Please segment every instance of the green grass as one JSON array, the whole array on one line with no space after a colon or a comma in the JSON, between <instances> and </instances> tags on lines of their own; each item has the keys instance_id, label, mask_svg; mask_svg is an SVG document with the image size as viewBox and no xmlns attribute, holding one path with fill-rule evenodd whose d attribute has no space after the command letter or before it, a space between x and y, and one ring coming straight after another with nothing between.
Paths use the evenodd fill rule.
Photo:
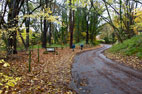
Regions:
<instances>
[{"instance_id":1,"label":"green grass","mask_svg":"<svg viewBox=\"0 0 142 94\"><path fill-rule=\"evenodd\" d=\"M80 46L81 44L85 45L86 43L86 41L82 41L78 43L75 43L76 46Z\"/></svg>"},{"instance_id":2,"label":"green grass","mask_svg":"<svg viewBox=\"0 0 142 94\"><path fill-rule=\"evenodd\" d=\"M47 43L47 47L59 47L57 48L65 47L63 48L68 47L69 47L69 44L62 45L60 44L56 44L48 45ZM76 46L80 46L81 44L85 44L85 41L82 41L78 43L75 43ZM33 49L37 49L38 47L38 45L34 45L33 48ZM42 48L41 44L39 48ZM32 46L31 45L31 47L32 47Z\"/></svg>"},{"instance_id":3,"label":"green grass","mask_svg":"<svg viewBox=\"0 0 142 94\"><path fill-rule=\"evenodd\" d=\"M51 45L47 45L47 47L56 47L60 48L61 47L66 47L70 45L67 44L63 45L57 44L53 44Z\"/></svg>"},{"instance_id":4,"label":"green grass","mask_svg":"<svg viewBox=\"0 0 142 94\"><path fill-rule=\"evenodd\" d=\"M29 47L32 49L38 49L38 47L39 46L39 48L42 48L42 46L43 45L34 45Z\"/></svg>"},{"instance_id":5,"label":"green grass","mask_svg":"<svg viewBox=\"0 0 142 94\"><path fill-rule=\"evenodd\" d=\"M64 48L69 47L69 44L62 45L60 44L56 44L48 45L47 43L47 47L56 47L60 48L63 47ZM26 49L25 48L24 45L19 45L21 46L17 46L17 51L21 51ZM86 41L82 41L78 43L75 43L76 46L80 46L81 44L85 45L86 43ZM38 49L38 45L32 45L34 46L30 45L30 49ZM1 51L3 51L7 49L4 47L2 48L0 48ZM42 48L42 45L39 45L39 48ZM98 41L97 43L99 43Z\"/></svg>"},{"instance_id":6,"label":"green grass","mask_svg":"<svg viewBox=\"0 0 142 94\"><path fill-rule=\"evenodd\" d=\"M135 55L140 58L142 58L142 35L138 35L140 36L131 37L133 38L126 40L122 43L117 44L112 46L113 47L108 50L108 51L113 53L117 53L118 52L128 56Z\"/></svg>"}]
</instances>

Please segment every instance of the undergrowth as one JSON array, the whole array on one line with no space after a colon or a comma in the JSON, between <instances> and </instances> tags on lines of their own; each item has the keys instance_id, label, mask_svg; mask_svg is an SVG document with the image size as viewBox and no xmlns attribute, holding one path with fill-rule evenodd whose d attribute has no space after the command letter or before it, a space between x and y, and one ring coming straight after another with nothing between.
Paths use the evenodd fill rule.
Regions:
<instances>
[{"instance_id":1,"label":"undergrowth","mask_svg":"<svg viewBox=\"0 0 142 94\"><path fill-rule=\"evenodd\" d=\"M112 53L120 53L124 55L131 56L132 55L136 55L137 57L142 59L142 35L137 35L139 36L135 36L130 39L126 40L122 43L116 44L112 46L113 47L108 50L108 51Z\"/></svg>"}]
</instances>

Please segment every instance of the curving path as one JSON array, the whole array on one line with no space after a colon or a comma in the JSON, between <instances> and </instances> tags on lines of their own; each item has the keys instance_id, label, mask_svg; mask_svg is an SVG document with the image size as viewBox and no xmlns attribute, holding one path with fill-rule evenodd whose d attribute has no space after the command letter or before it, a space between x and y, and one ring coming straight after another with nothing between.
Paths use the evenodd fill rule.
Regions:
<instances>
[{"instance_id":1,"label":"curving path","mask_svg":"<svg viewBox=\"0 0 142 94\"><path fill-rule=\"evenodd\" d=\"M110 47L112 47L108 45L104 45L104 46L98 49L90 51L85 52L77 55L74 59L74 63L72 66L72 82L70 83L70 87L74 89L78 94L142 94L142 73L139 72L125 66L119 64L105 57L102 53L102 52Z\"/></svg>"}]
</instances>

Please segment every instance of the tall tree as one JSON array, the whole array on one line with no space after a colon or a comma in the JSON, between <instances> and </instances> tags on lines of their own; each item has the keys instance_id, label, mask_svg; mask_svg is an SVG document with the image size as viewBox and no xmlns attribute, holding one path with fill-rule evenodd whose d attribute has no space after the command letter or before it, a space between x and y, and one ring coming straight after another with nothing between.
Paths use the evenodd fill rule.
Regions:
<instances>
[{"instance_id":1,"label":"tall tree","mask_svg":"<svg viewBox=\"0 0 142 94\"><path fill-rule=\"evenodd\" d=\"M29 34L30 22L30 17L26 18L25 24L26 28L26 49L28 49L29 45ZM26 5L27 11L27 15L29 15L30 11L29 6L29 2L28 1L30 0L26 0Z\"/></svg>"},{"instance_id":2,"label":"tall tree","mask_svg":"<svg viewBox=\"0 0 142 94\"><path fill-rule=\"evenodd\" d=\"M8 10L9 8L8 15L8 20L7 18L8 22L7 20L8 24L7 22L7 28L13 28L18 27L18 20L16 18L19 14L20 10L23 5L25 0L6 0L6 2L8 5ZM8 53L11 54L11 53L16 54L17 52L16 47L17 49L17 39L16 38L17 34L16 30L13 31L9 30L8 33L9 33L8 36L9 34L8 41Z\"/></svg>"},{"instance_id":3,"label":"tall tree","mask_svg":"<svg viewBox=\"0 0 142 94\"><path fill-rule=\"evenodd\" d=\"M73 40L73 22L72 9L72 0L70 0L69 6L70 6L69 19L70 23L69 21L70 27L69 25L70 38L70 48L72 48Z\"/></svg>"},{"instance_id":4,"label":"tall tree","mask_svg":"<svg viewBox=\"0 0 142 94\"><path fill-rule=\"evenodd\" d=\"M46 19L45 17L44 19L44 30L42 32L42 47L45 48L46 48L47 40L47 33L49 25L47 20ZM48 8L48 5L49 1L47 0L43 1L45 2L45 8L47 8ZM44 8L44 12L46 12L46 10Z\"/></svg>"}]
</instances>

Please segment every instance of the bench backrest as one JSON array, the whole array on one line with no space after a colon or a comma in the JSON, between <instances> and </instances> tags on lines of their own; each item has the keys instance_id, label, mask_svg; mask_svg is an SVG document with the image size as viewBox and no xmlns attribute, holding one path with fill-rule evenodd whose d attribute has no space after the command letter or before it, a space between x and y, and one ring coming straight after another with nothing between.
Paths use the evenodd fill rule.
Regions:
<instances>
[{"instance_id":1,"label":"bench backrest","mask_svg":"<svg viewBox=\"0 0 142 94\"><path fill-rule=\"evenodd\" d=\"M51 52L55 52L55 48L53 47L48 47L47 49L46 47L46 51Z\"/></svg>"}]
</instances>

